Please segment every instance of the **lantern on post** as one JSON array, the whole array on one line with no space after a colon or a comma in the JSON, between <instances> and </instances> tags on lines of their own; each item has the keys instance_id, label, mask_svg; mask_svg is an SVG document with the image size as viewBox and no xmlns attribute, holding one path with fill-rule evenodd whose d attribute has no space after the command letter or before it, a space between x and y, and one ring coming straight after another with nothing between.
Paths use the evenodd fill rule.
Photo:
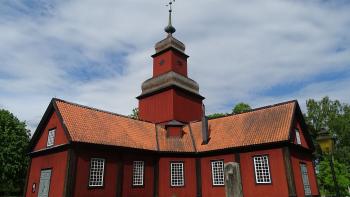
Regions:
<instances>
[{"instance_id":1,"label":"lantern on post","mask_svg":"<svg viewBox=\"0 0 350 197\"><path fill-rule=\"evenodd\" d=\"M332 174L332 176L336 192L336 197L340 197L340 194L338 185L334 168L334 164L333 160L334 160L333 156L333 152L334 148L335 137L331 136L329 132L324 128L321 128L321 130L318 134L318 136L316 139L316 140L319 145L321 149L322 153L326 154L329 158L330 165Z\"/></svg>"},{"instance_id":2,"label":"lantern on post","mask_svg":"<svg viewBox=\"0 0 350 197\"><path fill-rule=\"evenodd\" d=\"M332 154L333 153L334 145L334 140L335 140L325 128L322 128L320 132L319 131L318 136L316 140L318 143L321 149L322 153L328 154Z\"/></svg>"}]
</instances>

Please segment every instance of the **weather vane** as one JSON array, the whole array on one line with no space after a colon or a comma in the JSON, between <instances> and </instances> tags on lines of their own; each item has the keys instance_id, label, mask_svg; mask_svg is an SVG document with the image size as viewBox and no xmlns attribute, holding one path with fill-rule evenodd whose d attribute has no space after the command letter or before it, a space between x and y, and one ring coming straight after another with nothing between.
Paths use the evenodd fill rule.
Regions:
<instances>
[{"instance_id":1,"label":"weather vane","mask_svg":"<svg viewBox=\"0 0 350 197\"><path fill-rule=\"evenodd\" d=\"M168 4L165 6L169 7L169 12L172 12L172 5L174 1L175 3L175 0L170 0Z\"/></svg>"},{"instance_id":2,"label":"weather vane","mask_svg":"<svg viewBox=\"0 0 350 197\"><path fill-rule=\"evenodd\" d=\"M171 17L172 13L172 5L174 1L175 3L175 0L170 0L168 4L166 6L170 7L169 8L169 18L168 25L169 26L165 27L165 32L168 32L166 33L171 34L175 32L176 30L172 25Z\"/></svg>"}]
</instances>

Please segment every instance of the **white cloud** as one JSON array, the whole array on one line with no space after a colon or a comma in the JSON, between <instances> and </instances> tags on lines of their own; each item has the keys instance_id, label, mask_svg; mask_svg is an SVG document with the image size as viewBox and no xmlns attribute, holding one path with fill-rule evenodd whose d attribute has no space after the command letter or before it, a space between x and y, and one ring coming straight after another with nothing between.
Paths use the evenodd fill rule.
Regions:
<instances>
[{"instance_id":1,"label":"white cloud","mask_svg":"<svg viewBox=\"0 0 350 197\"><path fill-rule=\"evenodd\" d=\"M320 98L325 95L350 103L348 91L350 67L350 34L350 5L324 1L236 1L222 0L216 1L204 0L199 2L191 0L176 2L174 12L174 25L177 29L175 36L186 44L189 61L189 76L199 82L209 112L230 111L230 104L240 101L248 102L257 107L263 105L298 98L302 102L309 98ZM9 6L5 2L0 13L5 13L0 22L0 106L8 109L23 120L27 120L32 130L38 122L52 96L128 115L137 104L136 96L140 94L141 83L151 76L153 45L165 36L163 29L167 22L166 1L115 1L111 0L57 1L47 2L38 0L41 6L36 13L21 1L15 1ZM271 97L265 92L280 84L301 84L300 90ZM330 81L321 79L329 73L349 73ZM90 80L83 80L81 70L89 72ZM96 77L94 73L105 73L101 77ZM111 54L115 54L117 60L111 59Z\"/></svg>"}]
</instances>

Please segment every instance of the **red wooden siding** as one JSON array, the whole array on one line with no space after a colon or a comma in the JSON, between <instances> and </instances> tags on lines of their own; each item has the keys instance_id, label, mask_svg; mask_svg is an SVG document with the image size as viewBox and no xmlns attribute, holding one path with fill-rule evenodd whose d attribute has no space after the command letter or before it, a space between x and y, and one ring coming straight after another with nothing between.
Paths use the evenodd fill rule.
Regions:
<instances>
[{"instance_id":1,"label":"red wooden siding","mask_svg":"<svg viewBox=\"0 0 350 197\"><path fill-rule=\"evenodd\" d=\"M184 133L182 127L176 126L169 126L167 129L167 136L170 137L182 137Z\"/></svg>"},{"instance_id":2,"label":"red wooden siding","mask_svg":"<svg viewBox=\"0 0 350 197\"><path fill-rule=\"evenodd\" d=\"M34 152L35 151L43 149L46 149L47 147L48 131L51 129L56 128L55 134L54 145L67 144L68 142L68 141L67 137L59 120L56 112L54 111L51 116L45 127L45 128L38 140L34 148Z\"/></svg>"},{"instance_id":3,"label":"red wooden siding","mask_svg":"<svg viewBox=\"0 0 350 197\"><path fill-rule=\"evenodd\" d=\"M154 184L154 162L152 158L153 157L148 157L143 155L133 154L125 154L123 158L124 160L124 167L123 192L123 196L132 197L151 197L153 196ZM133 174L133 161L138 161L140 160L144 161L144 185L142 186L132 186Z\"/></svg>"},{"instance_id":4,"label":"red wooden siding","mask_svg":"<svg viewBox=\"0 0 350 197\"><path fill-rule=\"evenodd\" d=\"M117 154L107 150L103 150L97 151L90 149L81 149L77 151L77 166L76 170L74 196L77 197L82 197L91 196L89 197L98 196L116 196L117 177L120 175L117 171L117 161L122 158ZM103 187L89 187L89 183L90 163L91 158L105 158L105 163L104 182Z\"/></svg>"},{"instance_id":5,"label":"red wooden siding","mask_svg":"<svg viewBox=\"0 0 350 197\"><path fill-rule=\"evenodd\" d=\"M249 152L240 154L240 164L242 175L242 181L244 196L247 197L257 197L255 196L264 197L275 197L288 196L288 189L287 182L283 157L282 149L268 149L270 150L265 150ZM255 175L253 157L259 155L268 155L269 159L270 174L272 182L271 184L257 184L255 179Z\"/></svg>"},{"instance_id":6,"label":"red wooden siding","mask_svg":"<svg viewBox=\"0 0 350 197\"><path fill-rule=\"evenodd\" d=\"M168 90L163 92L162 92L139 100L139 116L141 120L145 120L150 121L156 123L172 120L173 114L173 90Z\"/></svg>"},{"instance_id":7,"label":"red wooden siding","mask_svg":"<svg viewBox=\"0 0 350 197\"><path fill-rule=\"evenodd\" d=\"M307 168L309 181L311 189L312 195L319 195L315 171L312 160L312 154L302 153L295 150L291 150L291 157L292 165L294 176L297 193L297 196L304 196L304 188L302 180L301 172L300 167L300 163L302 163L306 164Z\"/></svg>"},{"instance_id":8,"label":"red wooden siding","mask_svg":"<svg viewBox=\"0 0 350 197\"><path fill-rule=\"evenodd\" d=\"M186 122L201 120L202 114L202 99L198 98L197 98L182 91L176 90L174 90L174 118L175 119L179 121Z\"/></svg>"},{"instance_id":9,"label":"red wooden siding","mask_svg":"<svg viewBox=\"0 0 350 197\"><path fill-rule=\"evenodd\" d=\"M173 71L187 77L187 57L183 55L182 55L178 52L171 50L169 50L153 58L153 77L155 77L170 71Z\"/></svg>"},{"instance_id":10,"label":"red wooden siding","mask_svg":"<svg viewBox=\"0 0 350 197\"><path fill-rule=\"evenodd\" d=\"M159 163L159 196L167 196L171 197L171 196L175 195L179 197L192 197L196 196L196 176L195 159L193 158L167 158L163 157L165 158L160 158ZM182 187L172 187L170 181L170 165L171 161L179 161L184 163L184 182L186 184Z\"/></svg>"},{"instance_id":11,"label":"red wooden siding","mask_svg":"<svg viewBox=\"0 0 350 197\"><path fill-rule=\"evenodd\" d=\"M224 163L235 161L234 156L235 158L234 154L229 154L225 155L221 155L206 157L201 158L201 171L202 191L202 197L224 196L225 196L225 187L223 186L213 186L212 181L212 176L211 161L218 160L224 160Z\"/></svg>"},{"instance_id":12,"label":"red wooden siding","mask_svg":"<svg viewBox=\"0 0 350 197\"><path fill-rule=\"evenodd\" d=\"M68 152L66 151L57 153L52 153L48 155L36 157L32 158L31 163L26 193L26 197L37 197L38 195L39 186L40 178L40 174L42 169L52 169L52 172L50 181L49 196L64 196L64 185L66 173L68 156ZM32 194L32 186L34 182L36 185L36 192Z\"/></svg>"},{"instance_id":13,"label":"red wooden siding","mask_svg":"<svg viewBox=\"0 0 350 197\"><path fill-rule=\"evenodd\" d=\"M194 98L194 97L186 94L181 91L177 90L170 89L165 91L139 100L139 115L141 120L145 120L150 121L155 123L159 123L168 121L176 119L177 121L187 122L201 119L202 111L202 103L201 99Z\"/></svg>"}]
</instances>

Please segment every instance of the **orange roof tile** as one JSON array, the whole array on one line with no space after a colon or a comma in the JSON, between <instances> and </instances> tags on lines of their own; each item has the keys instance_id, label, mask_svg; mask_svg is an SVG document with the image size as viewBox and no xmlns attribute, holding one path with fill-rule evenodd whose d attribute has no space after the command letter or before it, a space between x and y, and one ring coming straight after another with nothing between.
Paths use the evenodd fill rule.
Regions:
<instances>
[{"instance_id":1,"label":"orange roof tile","mask_svg":"<svg viewBox=\"0 0 350 197\"><path fill-rule=\"evenodd\" d=\"M155 125L151 123L132 119L124 116L95 109L59 100L54 100L70 135L72 141L81 142L127 147L150 150L157 150L156 136L155 132Z\"/></svg>"},{"instance_id":2,"label":"orange roof tile","mask_svg":"<svg viewBox=\"0 0 350 197\"><path fill-rule=\"evenodd\" d=\"M193 132L196 147L198 152L245 146L270 143L275 142L279 142L288 140L294 109L296 102L290 102L282 104L262 108L248 112L235 115L226 116L226 117L209 120L208 126L210 135L210 139L208 143L202 146L201 127L201 122L197 122L190 124Z\"/></svg>"},{"instance_id":3,"label":"orange roof tile","mask_svg":"<svg viewBox=\"0 0 350 197\"><path fill-rule=\"evenodd\" d=\"M206 144L202 144L201 122L193 122L183 127L184 134L182 138L176 137L167 137L165 129L159 125L143 121L136 120L128 117L72 103L57 99L53 99L67 129L72 141L141 149L156 151L175 152L201 152L254 145L285 141L289 139L289 133L295 106L297 105L296 101L288 102L253 110L249 112L209 120L210 141Z\"/></svg>"}]
</instances>

